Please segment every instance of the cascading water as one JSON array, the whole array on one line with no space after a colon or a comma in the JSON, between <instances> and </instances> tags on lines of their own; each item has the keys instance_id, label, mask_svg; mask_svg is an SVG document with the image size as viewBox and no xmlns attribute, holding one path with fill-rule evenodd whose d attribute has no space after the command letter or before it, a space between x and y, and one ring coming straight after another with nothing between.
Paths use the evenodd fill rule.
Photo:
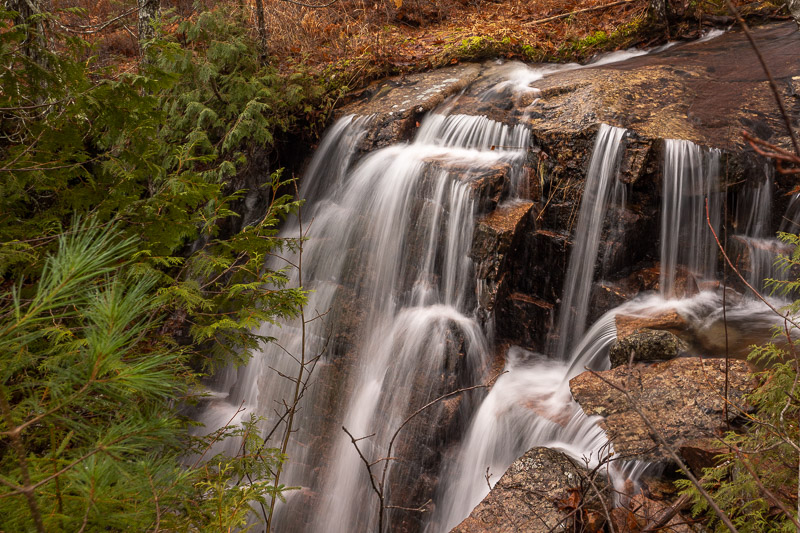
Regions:
<instances>
[{"instance_id":1,"label":"cascading water","mask_svg":"<svg viewBox=\"0 0 800 533\"><path fill-rule=\"evenodd\" d=\"M487 471L495 476L492 482L518 457L534 446L559 447L578 459L586 456L592 465L597 463L607 442L604 434L592 418L587 417L571 398L568 381L588 365L600 369L608 365L603 356L616 335L612 314L603 318L584 336L589 297L598 253L600 235L616 177L624 129L601 125L597 135L583 194L568 271L559 323L560 339L556 348L559 358L550 360L518 348L510 348L504 370L472 421L460 453L444 471L435 513L427 528L430 532L446 532L459 523L488 492ZM577 344L568 361L565 355Z\"/></svg>"},{"instance_id":2,"label":"cascading water","mask_svg":"<svg viewBox=\"0 0 800 533\"><path fill-rule=\"evenodd\" d=\"M589 304L589 298L595 271L600 239L611 193L616 185L616 173L621 153L621 142L626 130L602 124L599 130L584 188L577 225L565 283L558 326L558 342L554 351L557 358L564 360L568 358L570 348L581 338L585 330Z\"/></svg>"},{"instance_id":3,"label":"cascading water","mask_svg":"<svg viewBox=\"0 0 800 533\"><path fill-rule=\"evenodd\" d=\"M390 146L361 157L359 146L370 118L344 117L332 127L303 179L304 225L290 224L283 233L287 237L307 236L302 252L303 286L312 290L306 310L307 325L262 326L260 334L281 339L279 344L265 344L246 368L223 370L209 386L214 391L199 417L210 430L254 413L269 417L260 427L267 433L275 422L281 434L282 402L290 398L294 384L283 376L298 376L301 353L312 376L297 413L283 483L303 488L289 493L274 522L276 532L373 530L377 521L377 501L363 463L342 425L356 438L365 458L382 459L394 432L413 411L441 394L485 380L494 348L478 320L478 291L470 251L481 198L472 180L487 169L505 168L507 199L527 194L523 166L531 136L526 127L463 114L447 114L449 103L425 117L412 143ZM603 430L571 399L568 380L587 368L602 370L608 367L607 351L616 338L616 314L644 315L673 309L696 325L698 338L717 327L720 297L709 291L676 300L679 275L688 273L701 283L716 278L716 246L706 225L705 198L714 227L720 225L719 153L685 141L665 140L661 249L661 294L641 296L605 314L593 324L587 324L592 282L610 264L608 257L598 257L603 227L614 239L613 221L606 220L610 204L625 210L626 188L616 177L626 130L600 125L585 182L560 306L556 344L548 347L553 359L516 347L509 348L503 373L479 405L478 394L435 406L404 430L393 452L406 460L390 462L386 497L408 508L422 503L435 486L435 511L410 528L443 533L463 519L488 491L487 469L494 484L511 462L535 445L557 447L594 465L610 450ZM545 71L515 67L489 93L510 87L531 97L530 80L540 79ZM754 311L749 303L728 310L728 322L753 321ZM619 464L617 484L624 478L638 476L643 464ZM405 528L404 515L390 514L386 530ZM220 443L212 453L237 444ZM278 259L268 267L281 268ZM287 258L297 265L297 254Z\"/></svg>"},{"instance_id":4,"label":"cascading water","mask_svg":"<svg viewBox=\"0 0 800 533\"><path fill-rule=\"evenodd\" d=\"M353 168L353 158L367 119L344 118L332 128L305 177L303 193L307 199L302 230L297 224L283 232L287 236L306 235L302 258L304 287L311 289L306 314L320 317L305 324L305 362L325 351L317 364L306 369L321 377L306 391L294 424L297 429L288 452L290 461L282 481L305 489L288 495L289 503L278 510L275 529L282 531L347 531L371 529L376 520L375 501L364 466L342 425L360 440L359 444L367 456L380 457L386 450L391 436L409 414L432 398L480 379L490 349L474 316L476 308L474 271L469 258L477 199L469 180L474 173L449 170L453 164L476 171L500 165L509 167L509 189L521 180L516 176L528 142L528 130L473 116L432 114L424 120L412 144L391 146L367 155ZM209 428L219 427L232 418L234 424L250 411L278 419L283 401L288 401L293 383L284 376L298 376L302 345L299 323L282 327L263 326L261 334L282 339L280 344L265 344L245 369L223 372L210 387L220 392L199 417ZM391 464L387 499L396 487L411 486L414 478L425 474L424 467ZM398 454L430 445L430 431L406 428L395 449ZM428 424L447 424L449 413L443 407L426 414ZM330 381L339 386L334 407ZM455 414L469 411L467 398ZM427 462L416 453L416 465ZM323 455L319 446L331 446Z\"/></svg>"},{"instance_id":5,"label":"cascading water","mask_svg":"<svg viewBox=\"0 0 800 533\"><path fill-rule=\"evenodd\" d=\"M705 201L708 200L708 210L712 224L718 233L721 202L718 183L719 167L719 153L716 149L705 152L691 141L667 139L665 143L661 237L661 277L660 286L661 294L667 297L677 296L676 279L679 264L698 280L715 279L717 246L706 223Z\"/></svg>"},{"instance_id":6,"label":"cascading water","mask_svg":"<svg viewBox=\"0 0 800 533\"><path fill-rule=\"evenodd\" d=\"M738 200L736 208L736 234L733 238L735 242L745 246L747 262L742 268L749 284L762 292L766 292L765 278L785 279L788 274L772 267L777 256L788 251L770 230L772 209L773 171L768 166L764 171L764 177L761 182L745 190ZM797 215L795 206L791 200L781 224L781 228L793 226L793 220ZM753 294L747 292L747 297L756 298Z\"/></svg>"}]
</instances>

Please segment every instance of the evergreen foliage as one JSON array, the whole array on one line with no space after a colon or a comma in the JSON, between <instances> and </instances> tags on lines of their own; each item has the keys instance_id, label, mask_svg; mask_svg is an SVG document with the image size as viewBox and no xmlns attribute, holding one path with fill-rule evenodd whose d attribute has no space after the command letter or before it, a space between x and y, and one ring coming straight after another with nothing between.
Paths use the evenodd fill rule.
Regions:
<instances>
[{"instance_id":1,"label":"evergreen foliage","mask_svg":"<svg viewBox=\"0 0 800 533\"><path fill-rule=\"evenodd\" d=\"M284 459L279 450L265 448L252 420L238 428L223 428L208 437L190 437L189 422L178 414L201 374L221 365L242 363L263 339L251 331L262 321L274 322L297 314L306 299L301 287L287 287L287 272L264 270L264 258L301 242L278 237L277 224L298 208L291 182L276 171L265 177L264 192L272 199L264 217L233 235L220 234L220 224L238 216L232 205L246 193L229 187L232 177L252 168L254 156L266 149L327 93L305 73L285 74L258 62L257 47L245 31L239 13L205 13L180 27L180 40L152 42L139 72L115 76L94 65L91 47L77 38L47 34L54 48L29 49L41 40L29 39L37 24L14 24L15 12L0 11L0 307L0 529L11 531L219 530L246 529L253 504L263 504L286 489L270 478ZM228 437L241 442L238 457L208 457L213 444ZM182 464L188 456L203 457L194 464Z\"/></svg>"}]
</instances>

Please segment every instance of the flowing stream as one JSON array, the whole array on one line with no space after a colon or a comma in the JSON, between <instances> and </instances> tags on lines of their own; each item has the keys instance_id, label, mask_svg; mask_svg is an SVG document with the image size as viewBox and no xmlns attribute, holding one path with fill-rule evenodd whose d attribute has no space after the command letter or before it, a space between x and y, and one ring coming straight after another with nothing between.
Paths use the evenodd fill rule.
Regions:
<instances>
[{"instance_id":1,"label":"flowing stream","mask_svg":"<svg viewBox=\"0 0 800 533\"><path fill-rule=\"evenodd\" d=\"M607 274L608 261L599 255L603 229L613 226L608 206L625 207L627 186L619 180L619 166L627 131L601 124L595 140L577 216L555 332L543 355L513 346L504 355L504 372L488 392L477 390L435 404L405 426L395 442L395 433L419 407L450 391L482 384L489 377L496 350L489 325L479 319L478 288L471 252L485 175L502 175L505 202L511 204L527 194L522 166L531 143L528 128L467 114L450 114L451 101L425 116L412 142L396 144L363 155L359 148L372 118L346 116L331 127L304 177L301 195L307 200L301 216L282 230L285 237L305 236L302 253L286 251L289 262L302 265L302 285L310 291L304 324L263 325L259 333L279 340L264 344L245 368L222 370L208 386L213 391L197 418L210 430L257 414L261 431L278 436L285 430L284 413L302 364L307 388L299 404L282 484L299 487L277 511L275 531L349 532L373 530L378 519L378 502L361 455L376 463L372 470L380 484L384 464L388 462L384 495L389 502L411 508L433 498L433 512L411 517L404 511L389 511L385 531L409 529L444 533L463 520L515 459L534 446L556 447L592 467L611 450L595 419L586 416L570 395L568 380L587 368L608 369L607 351L616 338L616 314L645 315L671 309L690 319L700 334L715 342L721 306L719 291L701 290L718 277L717 248L706 222L706 199L711 226L718 230L723 216L719 153L678 139L665 141L660 242L660 292L639 296L589 323L592 285ZM772 272L770 259L755 256L766 247L774 256L777 244L753 246L769 238L771 175L767 173L763 183L741 198L736 217L740 240L751 250L753 280ZM729 323L761 321L766 329L773 322L753 301L743 300L727 310ZM514 67L497 86L526 92L543 71ZM636 476L643 466L623 463L615 468L620 479ZM800 219L800 202L793 199L783 220L788 226ZM212 452L236 453L237 442L220 442ZM686 278L694 279L700 290L685 294ZM283 260L275 259L268 268L284 268ZM294 270L291 283L300 284L299 273Z\"/></svg>"}]
</instances>

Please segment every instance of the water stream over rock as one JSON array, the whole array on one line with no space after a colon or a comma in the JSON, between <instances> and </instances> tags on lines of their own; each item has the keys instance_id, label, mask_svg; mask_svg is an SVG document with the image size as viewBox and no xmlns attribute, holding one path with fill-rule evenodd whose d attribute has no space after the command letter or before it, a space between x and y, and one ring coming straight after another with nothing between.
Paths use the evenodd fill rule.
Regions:
<instances>
[{"instance_id":1,"label":"water stream over rock","mask_svg":"<svg viewBox=\"0 0 800 533\"><path fill-rule=\"evenodd\" d=\"M779 246L773 231L798 223L798 198L788 199L774 217L777 180L752 154L703 147L688 140L672 140L671 123L655 137L650 126L600 124L598 109L582 103L574 120L563 115L563 100L585 89L574 85L574 69L489 64L459 67L433 75L428 88L418 80L401 80L349 106L350 113L333 124L303 177L304 212L282 231L289 237L306 236L302 251L284 258L303 269L291 281L311 290L304 323L262 326L260 333L279 341L265 344L246 367L222 371L208 386L214 391L197 416L210 430L256 413L263 432L282 433L282 415L302 363L308 387L298 407L283 484L298 487L277 510L275 531L349 532L375 530L379 506L361 455L376 464L377 478L388 461L385 498L394 508L387 510L384 531L446 532L463 520L514 460L535 445L557 448L591 467L613 450L603 429L573 401L568 380L588 369L608 369L608 351L627 328L678 322L694 355L720 355L722 287L717 247L705 217L720 235L725 227L748 254L748 274L754 283L769 275ZM728 299L726 336L741 344L767 336L774 320L762 305L737 293ZM489 390L476 389L446 398L410 418L420 407L453 390L481 385L502 368L504 372ZM618 75L625 69L601 58L585 71L587 79ZM615 464L616 484L639 475L644 463ZM724 35L702 45L718 50ZM269 268L280 268L287 264L277 257ZM663 55L687 52L678 45ZM389 444L402 426L388 460ZM671 55L652 60L669 64ZM407 510L424 505L425 514Z\"/></svg>"}]
</instances>

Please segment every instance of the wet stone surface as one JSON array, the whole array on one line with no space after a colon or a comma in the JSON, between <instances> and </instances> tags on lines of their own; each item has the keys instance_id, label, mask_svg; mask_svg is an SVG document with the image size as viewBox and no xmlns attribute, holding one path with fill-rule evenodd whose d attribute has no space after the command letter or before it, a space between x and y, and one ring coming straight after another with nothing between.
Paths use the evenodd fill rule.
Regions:
<instances>
[{"instance_id":1,"label":"wet stone surface","mask_svg":"<svg viewBox=\"0 0 800 533\"><path fill-rule=\"evenodd\" d=\"M595 373L585 372L570 380L570 388L574 397L587 415L595 415L603 417L600 423L605 430L618 455L654 462L670 464L672 460L660 444L655 441L648 426L633 406L632 401L674 451L692 445L702 446L707 440L720 436L726 426L723 414L725 382L725 359L678 358L669 361L647 365L638 362L631 367L621 366L608 371ZM729 397L732 416L737 412L748 409L744 397L754 386L749 377L747 363L739 360L730 360L728 373ZM615 386L628 391L629 399Z\"/></svg>"},{"instance_id":2,"label":"wet stone surface","mask_svg":"<svg viewBox=\"0 0 800 533\"><path fill-rule=\"evenodd\" d=\"M500 533L526 531L554 531L565 530L568 522L567 512L559 510L558 502L568 498L570 488L579 487L586 471L560 451L539 447L530 450L511 465L489 494L472 512L469 517L451 531L451 533Z\"/></svg>"}]
</instances>

